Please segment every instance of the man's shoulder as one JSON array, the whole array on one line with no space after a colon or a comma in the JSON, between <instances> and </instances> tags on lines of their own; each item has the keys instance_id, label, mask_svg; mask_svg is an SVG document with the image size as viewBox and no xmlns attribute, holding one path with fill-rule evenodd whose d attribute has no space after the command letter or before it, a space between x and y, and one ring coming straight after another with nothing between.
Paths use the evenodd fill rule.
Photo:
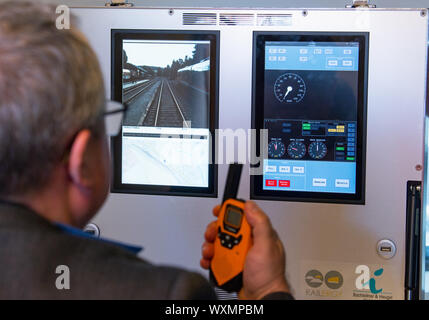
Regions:
<instances>
[{"instance_id":1,"label":"man's shoulder","mask_svg":"<svg viewBox=\"0 0 429 320\"><path fill-rule=\"evenodd\" d=\"M75 290L79 291L79 296L92 295L97 298L130 299L211 299L215 298L212 288L204 277L197 273L170 266L158 266L140 258L133 253L114 244L94 239L87 239L69 235L63 235L64 246L72 244L72 250L68 252L67 260L70 265L70 272L78 271L75 281Z\"/></svg>"},{"instance_id":2,"label":"man's shoulder","mask_svg":"<svg viewBox=\"0 0 429 320\"><path fill-rule=\"evenodd\" d=\"M214 298L214 293L206 279L198 274L178 268L166 266L157 266L141 259L135 254L115 244L95 239L81 237L69 234L54 225L27 213L7 208L7 210L0 210L0 225L1 229L0 258L2 262L2 272L0 276L0 298L9 298L96 299L209 299ZM65 266L68 271L70 289L58 289L56 283L65 274L57 273L59 266Z\"/></svg>"}]
</instances>

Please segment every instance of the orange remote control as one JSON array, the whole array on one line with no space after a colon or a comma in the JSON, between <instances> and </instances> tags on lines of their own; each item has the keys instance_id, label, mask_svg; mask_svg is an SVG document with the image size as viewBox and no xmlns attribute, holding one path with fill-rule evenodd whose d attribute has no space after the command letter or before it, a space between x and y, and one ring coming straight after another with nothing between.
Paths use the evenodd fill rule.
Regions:
<instances>
[{"instance_id":1,"label":"orange remote control","mask_svg":"<svg viewBox=\"0 0 429 320\"><path fill-rule=\"evenodd\" d=\"M238 292L242 287L242 276L245 260L248 252L252 244L250 227L245 217L244 210L244 201L236 199L242 168L242 164L230 164L228 175L222 206L218 217L217 228L218 233L214 245L214 256L211 262L210 271L210 277L213 283L220 288L226 291L233 292Z\"/></svg>"}]
</instances>

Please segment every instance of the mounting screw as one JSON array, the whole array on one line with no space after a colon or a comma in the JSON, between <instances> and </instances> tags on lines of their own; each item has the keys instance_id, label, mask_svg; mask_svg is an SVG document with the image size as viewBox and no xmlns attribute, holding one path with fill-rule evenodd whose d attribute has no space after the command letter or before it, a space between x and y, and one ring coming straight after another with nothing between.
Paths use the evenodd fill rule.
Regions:
<instances>
[{"instance_id":1,"label":"mounting screw","mask_svg":"<svg viewBox=\"0 0 429 320\"><path fill-rule=\"evenodd\" d=\"M302 14L305 18L308 14L308 11L307 10L303 10Z\"/></svg>"},{"instance_id":2,"label":"mounting screw","mask_svg":"<svg viewBox=\"0 0 429 320\"><path fill-rule=\"evenodd\" d=\"M170 16L174 14L174 10L172 9L170 9L169 8L168 13Z\"/></svg>"},{"instance_id":3,"label":"mounting screw","mask_svg":"<svg viewBox=\"0 0 429 320\"><path fill-rule=\"evenodd\" d=\"M419 164L415 166L416 171L421 171L423 168L423 166Z\"/></svg>"},{"instance_id":4,"label":"mounting screw","mask_svg":"<svg viewBox=\"0 0 429 320\"><path fill-rule=\"evenodd\" d=\"M425 17L427 14L427 10L421 10L420 15L422 16L420 17Z\"/></svg>"}]
</instances>

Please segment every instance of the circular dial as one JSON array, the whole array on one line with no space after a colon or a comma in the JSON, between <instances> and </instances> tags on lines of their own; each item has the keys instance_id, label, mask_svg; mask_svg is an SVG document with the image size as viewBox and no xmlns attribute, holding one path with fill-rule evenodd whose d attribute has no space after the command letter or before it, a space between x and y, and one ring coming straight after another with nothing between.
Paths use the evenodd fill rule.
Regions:
<instances>
[{"instance_id":1,"label":"circular dial","mask_svg":"<svg viewBox=\"0 0 429 320\"><path fill-rule=\"evenodd\" d=\"M322 159L326 156L327 152L327 146L322 142L312 142L309 146L308 152L310 156L310 157L317 160Z\"/></svg>"},{"instance_id":2,"label":"circular dial","mask_svg":"<svg viewBox=\"0 0 429 320\"><path fill-rule=\"evenodd\" d=\"M301 101L304 97L306 92L306 86L304 81L299 75L292 73L286 73L278 77L274 85L274 92L276 97L280 102L285 103L297 103Z\"/></svg>"},{"instance_id":3,"label":"circular dial","mask_svg":"<svg viewBox=\"0 0 429 320\"><path fill-rule=\"evenodd\" d=\"M304 157L306 153L306 147L304 143L295 141L289 144L287 151L289 156L294 159L300 159Z\"/></svg>"},{"instance_id":4,"label":"circular dial","mask_svg":"<svg viewBox=\"0 0 429 320\"><path fill-rule=\"evenodd\" d=\"M285 153L285 146L282 142L278 141L273 141L269 144L268 149L268 153L271 158L278 158L282 157Z\"/></svg>"}]
</instances>

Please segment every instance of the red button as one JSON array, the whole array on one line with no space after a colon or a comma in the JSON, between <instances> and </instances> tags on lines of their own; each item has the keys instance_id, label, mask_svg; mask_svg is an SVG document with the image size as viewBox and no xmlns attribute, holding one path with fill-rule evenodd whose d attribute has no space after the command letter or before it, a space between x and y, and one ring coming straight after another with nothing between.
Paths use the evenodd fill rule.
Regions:
<instances>
[{"instance_id":1,"label":"red button","mask_svg":"<svg viewBox=\"0 0 429 320\"><path fill-rule=\"evenodd\" d=\"M279 180L279 187L290 187L290 180Z\"/></svg>"},{"instance_id":2,"label":"red button","mask_svg":"<svg viewBox=\"0 0 429 320\"><path fill-rule=\"evenodd\" d=\"M277 180L266 180L266 186L271 187L276 187L277 185Z\"/></svg>"}]
</instances>

